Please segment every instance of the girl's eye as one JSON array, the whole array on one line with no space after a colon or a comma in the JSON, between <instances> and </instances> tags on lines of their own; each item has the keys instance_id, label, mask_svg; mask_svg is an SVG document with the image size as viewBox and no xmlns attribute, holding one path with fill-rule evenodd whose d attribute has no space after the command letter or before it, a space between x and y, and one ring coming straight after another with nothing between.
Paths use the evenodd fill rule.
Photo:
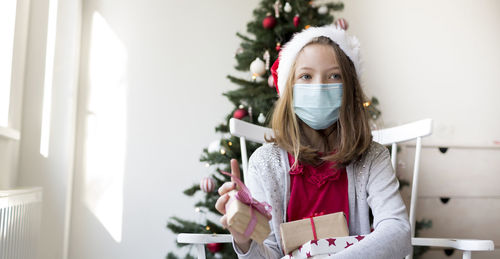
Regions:
<instances>
[{"instance_id":1,"label":"girl's eye","mask_svg":"<svg viewBox=\"0 0 500 259\"><path fill-rule=\"evenodd\" d=\"M307 80L311 78L312 77L308 74L305 74L301 76L300 79L304 79Z\"/></svg>"},{"instance_id":2,"label":"girl's eye","mask_svg":"<svg viewBox=\"0 0 500 259\"><path fill-rule=\"evenodd\" d=\"M341 75L339 74L332 74L331 77L333 79L339 79L340 80L341 79Z\"/></svg>"}]
</instances>

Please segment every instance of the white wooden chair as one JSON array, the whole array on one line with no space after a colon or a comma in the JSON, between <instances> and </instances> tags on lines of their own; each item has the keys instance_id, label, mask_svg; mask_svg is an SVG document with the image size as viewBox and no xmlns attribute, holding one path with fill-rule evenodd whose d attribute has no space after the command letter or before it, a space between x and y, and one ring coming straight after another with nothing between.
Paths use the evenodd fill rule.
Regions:
<instances>
[{"instance_id":1,"label":"white wooden chair","mask_svg":"<svg viewBox=\"0 0 500 259\"><path fill-rule=\"evenodd\" d=\"M490 240L460 239L436 238L415 238L415 216L418 186L419 167L422 137L429 136L432 132L432 119L422 120L402 125L396 127L373 131L372 134L375 141L383 145L387 146L391 145L391 161L394 169L396 166L396 162L397 144L415 140L416 146L413 174L412 188L409 217L411 225L412 243L413 246L424 246L452 248L463 251L463 259L470 259L472 251L490 251L494 250L494 243ZM232 135L240 137L241 147L243 173L247 171L248 163L248 159L246 149L246 140L264 144L264 135L273 136L272 129L252 124L235 118L230 120L230 131ZM187 243L195 245L197 250L199 259L205 259L205 252L204 245L210 243L230 243L232 239L230 234L215 235L209 234L202 234L180 233L177 238L178 243ZM411 254L405 258L413 258Z\"/></svg>"}]
</instances>

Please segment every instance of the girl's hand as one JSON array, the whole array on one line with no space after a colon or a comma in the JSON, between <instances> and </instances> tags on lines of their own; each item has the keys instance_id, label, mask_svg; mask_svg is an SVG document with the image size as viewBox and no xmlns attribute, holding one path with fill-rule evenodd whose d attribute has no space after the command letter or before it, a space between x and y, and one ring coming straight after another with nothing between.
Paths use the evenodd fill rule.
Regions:
<instances>
[{"instance_id":1,"label":"girl's hand","mask_svg":"<svg viewBox=\"0 0 500 259\"><path fill-rule=\"evenodd\" d=\"M226 203L228 202L229 198L228 192L238 189L235 181L231 177L231 182L226 182L217 190L220 196L215 204L215 208L223 215L220 219L220 221L224 228L228 229L233 237L239 248L245 253L247 252L250 246L251 240L243 235L243 234L238 232L231 227L228 228L226 210L225 212ZM231 174L239 179L240 179L240 172L238 163L236 159L231 159Z\"/></svg>"}]
</instances>

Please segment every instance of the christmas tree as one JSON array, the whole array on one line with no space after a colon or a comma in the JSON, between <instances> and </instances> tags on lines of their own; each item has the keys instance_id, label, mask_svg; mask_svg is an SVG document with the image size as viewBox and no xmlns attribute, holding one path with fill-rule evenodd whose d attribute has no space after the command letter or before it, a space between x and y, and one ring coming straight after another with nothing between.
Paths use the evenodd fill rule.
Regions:
<instances>
[{"instance_id":1,"label":"christmas tree","mask_svg":"<svg viewBox=\"0 0 500 259\"><path fill-rule=\"evenodd\" d=\"M262 0L253 13L254 19L247 24L247 36L239 32L235 34L243 41L235 54L236 64L235 69L239 71L250 71L247 78L239 78L228 74L227 78L239 87L223 94L234 105L234 109L227 115L226 120L215 128L216 132L229 135L229 121L232 117L263 126L267 126L272 115L273 106L278 96L273 84L270 67L277 57L281 46L287 42L293 34L311 26L320 26L334 23L332 12L343 10L343 3L333 3L317 4L313 1L296 0L298 1ZM213 142L203 150L200 160L215 171L211 175L203 178L200 184L196 184L184 191L185 195L192 196L199 191L205 192L204 198L195 204L195 213L213 213L220 216L215 207L215 203L219 196L215 190L226 181L230 181L229 177L222 175L219 170L230 171L230 159L235 158L241 163L239 139L233 136L229 136ZM186 233L229 234L227 230L222 228L219 223L207 219L201 224L183 219L179 217L172 217L166 226L174 233ZM207 258L236 258L231 244L212 244L208 246ZM261 144L247 142L247 151L249 157ZM171 252L166 258L179 258ZM343 20L342 25L347 25Z\"/></svg>"},{"instance_id":2,"label":"christmas tree","mask_svg":"<svg viewBox=\"0 0 500 259\"><path fill-rule=\"evenodd\" d=\"M234 107L227 116L224 122L217 126L215 131L227 136L212 142L207 148L203 149L200 161L213 171L211 175L201 179L200 184L195 184L184 191L185 195L192 196L199 191L204 192L204 199L195 203L195 213L220 215L215 208L215 203L219 196L216 191L225 181L230 181L229 177L220 173L222 171L230 172L230 160L235 157L241 165L241 158L239 138L229 135L229 119L235 118L247 121L254 124L270 127L269 122L272 115L273 106L278 97L270 70L270 66L277 59L280 49L291 37L295 33L312 26L320 26L335 23L346 30L348 25L344 19L335 20L332 13L343 9L343 3L327 3L319 4L314 1L294 0L262 0L253 13L254 19L247 24L247 33L253 36L247 36L240 33L235 33L242 41L235 54L236 63L235 70L248 72L248 78L239 78L230 75L226 76L231 82L237 85L237 89L224 93ZM166 225L175 234L182 233L229 234L227 230L222 228L218 222L211 221L205 216L203 222L194 222L173 216ZM236 258L231 244L217 244L207 244L207 258ZM375 97L364 104L374 120L378 119L380 112L376 107L379 103ZM248 157L261 145L257 143L246 142ZM171 252L167 255L168 259L179 258ZM187 245L177 243L177 247ZM188 254L185 258L195 258Z\"/></svg>"}]
</instances>

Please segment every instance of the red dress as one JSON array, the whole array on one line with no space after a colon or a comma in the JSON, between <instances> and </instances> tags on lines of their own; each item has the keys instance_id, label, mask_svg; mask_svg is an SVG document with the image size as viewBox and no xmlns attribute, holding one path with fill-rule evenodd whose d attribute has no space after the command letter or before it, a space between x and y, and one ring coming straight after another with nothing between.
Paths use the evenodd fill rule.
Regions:
<instances>
[{"instance_id":1,"label":"red dress","mask_svg":"<svg viewBox=\"0 0 500 259\"><path fill-rule=\"evenodd\" d=\"M316 213L321 213L328 214L343 211L346 216L347 222L349 222L348 178L345 168L337 169L330 169L334 162L326 161L315 167L316 166L298 163L296 170L290 170L290 198L287 210L287 222L302 219L306 217L312 216ZM294 157L288 153L290 168L294 162Z\"/></svg>"}]
</instances>

